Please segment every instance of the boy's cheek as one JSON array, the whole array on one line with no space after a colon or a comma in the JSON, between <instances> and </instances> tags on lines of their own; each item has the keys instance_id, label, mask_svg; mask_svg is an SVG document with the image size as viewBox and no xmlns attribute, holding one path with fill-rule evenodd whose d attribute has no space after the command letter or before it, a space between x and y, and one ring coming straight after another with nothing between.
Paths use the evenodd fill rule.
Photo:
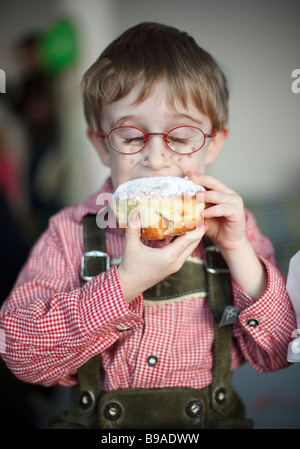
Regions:
<instances>
[{"instance_id":1,"label":"boy's cheek","mask_svg":"<svg viewBox=\"0 0 300 449\"><path fill-rule=\"evenodd\" d=\"M122 160L121 163L115 163L111 164L111 175L112 183L115 190L120 184L121 184L130 180L131 178L132 169L132 165L128 164L125 160L122 164Z\"/></svg>"},{"instance_id":2,"label":"boy's cheek","mask_svg":"<svg viewBox=\"0 0 300 449\"><path fill-rule=\"evenodd\" d=\"M187 173L193 171L191 172L196 172L204 174L205 172L205 165L204 160L202 157L198 157L194 158L193 156L186 156L186 160L184 157L180 162L181 166L185 176L187 176Z\"/></svg>"}]
</instances>

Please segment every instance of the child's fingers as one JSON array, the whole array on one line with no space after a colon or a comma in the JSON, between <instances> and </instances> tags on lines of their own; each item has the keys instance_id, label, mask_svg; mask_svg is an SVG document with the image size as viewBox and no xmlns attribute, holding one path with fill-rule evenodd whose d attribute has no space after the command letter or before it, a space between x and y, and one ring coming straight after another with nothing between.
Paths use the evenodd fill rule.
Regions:
<instances>
[{"instance_id":1,"label":"child's fingers","mask_svg":"<svg viewBox=\"0 0 300 449\"><path fill-rule=\"evenodd\" d=\"M206 224L205 224L193 231L189 232L183 236L184 238L183 240L185 245L186 245L184 249L181 253L179 259L179 263L184 263L186 260L192 253L197 247L205 234L208 228Z\"/></svg>"},{"instance_id":2,"label":"child's fingers","mask_svg":"<svg viewBox=\"0 0 300 449\"><path fill-rule=\"evenodd\" d=\"M140 229L141 227L139 213L135 210L133 210L129 216L128 224L126 229L125 236L126 243L129 244L127 243L133 244L137 242L137 241L140 242Z\"/></svg>"},{"instance_id":3,"label":"child's fingers","mask_svg":"<svg viewBox=\"0 0 300 449\"><path fill-rule=\"evenodd\" d=\"M196 229L176 238L174 241L162 249L169 252L169 256L171 260L176 260L180 265L186 260L199 244L204 235L207 230L207 225L203 223L203 225Z\"/></svg>"},{"instance_id":4,"label":"child's fingers","mask_svg":"<svg viewBox=\"0 0 300 449\"><path fill-rule=\"evenodd\" d=\"M222 192L214 191L209 191L203 193L201 199L205 198L204 199L205 203L208 204L208 203L213 204L231 204L236 205L239 207L243 207L243 201L241 197L234 192L230 193L226 192Z\"/></svg>"},{"instance_id":5,"label":"child's fingers","mask_svg":"<svg viewBox=\"0 0 300 449\"><path fill-rule=\"evenodd\" d=\"M203 224L195 229L195 230L188 232L184 235L184 239L188 241L189 243L194 244L191 242L201 240L203 237L207 229L207 225L205 223L201 223Z\"/></svg>"},{"instance_id":6,"label":"child's fingers","mask_svg":"<svg viewBox=\"0 0 300 449\"><path fill-rule=\"evenodd\" d=\"M213 191L205 192L205 202L207 205L202 214L206 218L226 216L239 215L237 216L243 215L244 207L243 201L241 197L236 194L231 194L220 192Z\"/></svg>"},{"instance_id":7,"label":"child's fingers","mask_svg":"<svg viewBox=\"0 0 300 449\"><path fill-rule=\"evenodd\" d=\"M235 194L234 190L233 190L214 177L196 172L188 172L188 176L190 180L196 184L201 185L207 190L223 191L223 192Z\"/></svg>"},{"instance_id":8,"label":"child's fingers","mask_svg":"<svg viewBox=\"0 0 300 449\"><path fill-rule=\"evenodd\" d=\"M139 229L140 231L140 227L141 227L139 214L137 210L133 210L130 214L129 217L128 226L129 230L135 229Z\"/></svg>"}]
</instances>

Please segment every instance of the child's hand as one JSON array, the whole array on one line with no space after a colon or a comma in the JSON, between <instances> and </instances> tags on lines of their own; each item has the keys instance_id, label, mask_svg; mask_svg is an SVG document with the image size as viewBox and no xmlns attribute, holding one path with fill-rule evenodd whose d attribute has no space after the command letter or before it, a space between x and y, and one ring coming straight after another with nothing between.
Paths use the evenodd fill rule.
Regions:
<instances>
[{"instance_id":1,"label":"child's hand","mask_svg":"<svg viewBox=\"0 0 300 449\"><path fill-rule=\"evenodd\" d=\"M237 193L223 184L218 180L212 177L198 173L190 172L188 174L192 182L203 186L207 190L204 194L204 200L207 206L203 213L205 221L208 226L206 234L213 241L220 251L230 251L238 249L246 240L246 236L245 232L246 228L243 200ZM203 199L203 192L201 194Z\"/></svg>"},{"instance_id":2,"label":"child's hand","mask_svg":"<svg viewBox=\"0 0 300 449\"><path fill-rule=\"evenodd\" d=\"M118 268L119 278L124 297L128 303L144 291L156 284L168 276L178 271L186 260L198 245L205 233L204 226L179 237L167 245L162 248L150 248L144 245L140 239L140 226L138 212L132 212L125 236L125 247L121 262Z\"/></svg>"},{"instance_id":3,"label":"child's hand","mask_svg":"<svg viewBox=\"0 0 300 449\"><path fill-rule=\"evenodd\" d=\"M204 193L204 200L208 207L203 212L204 219L207 229L206 235L214 242L222 254L229 268L232 278L255 300L261 297L267 286L268 281L266 268L257 256L249 242L246 236L246 222L243 201L239 195L216 179L212 177L189 171L188 176L195 183L201 185L208 190Z\"/></svg>"}]
</instances>

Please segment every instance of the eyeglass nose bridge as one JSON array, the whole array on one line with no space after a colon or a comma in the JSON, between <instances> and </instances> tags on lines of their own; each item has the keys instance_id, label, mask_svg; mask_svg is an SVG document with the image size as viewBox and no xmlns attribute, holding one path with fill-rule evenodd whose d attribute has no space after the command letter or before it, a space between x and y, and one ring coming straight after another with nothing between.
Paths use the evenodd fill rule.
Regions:
<instances>
[{"instance_id":1,"label":"eyeglass nose bridge","mask_svg":"<svg viewBox=\"0 0 300 449\"><path fill-rule=\"evenodd\" d=\"M167 140L168 134L159 132L152 132L150 133L144 133L145 139L145 144L143 148L144 149L147 145L149 141L149 136L156 135L162 136L164 142L168 150L169 148L167 142Z\"/></svg>"}]
</instances>

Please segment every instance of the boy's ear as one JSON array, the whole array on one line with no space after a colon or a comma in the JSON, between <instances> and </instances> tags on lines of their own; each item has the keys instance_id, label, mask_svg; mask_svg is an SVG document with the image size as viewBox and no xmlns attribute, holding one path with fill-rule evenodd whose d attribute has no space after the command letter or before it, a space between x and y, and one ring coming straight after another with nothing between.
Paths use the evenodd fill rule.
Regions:
<instances>
[{"instance_id":1,"label":"boy's ear","mask_svg":"<svg viewBox=\"0 0 300 449\"><path fill-rule=\"evenodd\" d=\"M228 128L227 126L222 129L218 131L217 132L216 136L212 139L210 141L206 151L205 165L209 165L212 164L218 155L224 144L228 136L229 132Z\"/></svg>"},{"instance_id":2,"label":"boy's ear","mask_svg":"<svg viewBox=\"0 0 300 449\"><path fill-rule=\"evenodd\" d=\"M89 127L87 130L87 136L89 140L92 144L96 150L103 164L104 165L108 167L110 166L110 162L109 153L105 146L105 145L101 138L96 135L93 130Z\"/></svg>"}]
</instances>

